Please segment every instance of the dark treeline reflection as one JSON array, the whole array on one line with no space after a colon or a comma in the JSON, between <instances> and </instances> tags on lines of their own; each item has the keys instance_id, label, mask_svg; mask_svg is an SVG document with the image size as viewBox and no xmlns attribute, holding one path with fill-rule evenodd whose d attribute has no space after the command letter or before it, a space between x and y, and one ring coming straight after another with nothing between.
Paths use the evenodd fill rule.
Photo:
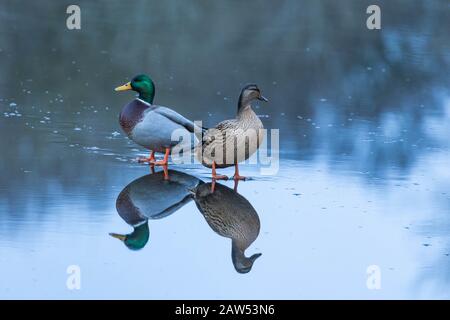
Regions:
<instances>
[{"instance_id":1,"label":"dark treeline reflection","mask_svg":"<svg viewBox=\"0 0 450 320\"><path fill-rule=\"evenodd\" d=\"M428 130L429 119L439 119L446 110L450 60L448 36L443 30L450 30L447 1L377 1L382 8L382 31L370 31L365 27L367 7L372 1L296 0L280 2L267 0L249 1L78 1L82 12L82 30L68 31L65 25L65 3L44 0L32 2L4 1L0 4L0 65L3 75L0 81L0 109L1 143L4 147L0 167L2 179L9 187L0 189L0 196L11 211L23 211L25 204L14 196L18 190L40 194L37 200L41 206L48 202L56 185L66 192L80 191L94 193L117 180L103 160L129 157L135 147L121 135L116 137L112 133L119 130L116 114L132 95L116 95L112 89L129 77L142 72L149 73L157 83L156 103L173 106L189 118L202 120L208 126L234 114L240 86L247 82L257 82L271 102L257 110L267 128L280 128L282 158L308 161L325 160L329 166L367 173L368 177L385 178L392 171L406 175L420 156L433 148L442 148L442 128L432 131ZM81 182L79 177L91 176L90 180ZM18 112L22 117L5 115ZM97 157L90 154L93 149Z\"/></svg>"}]
</instances>

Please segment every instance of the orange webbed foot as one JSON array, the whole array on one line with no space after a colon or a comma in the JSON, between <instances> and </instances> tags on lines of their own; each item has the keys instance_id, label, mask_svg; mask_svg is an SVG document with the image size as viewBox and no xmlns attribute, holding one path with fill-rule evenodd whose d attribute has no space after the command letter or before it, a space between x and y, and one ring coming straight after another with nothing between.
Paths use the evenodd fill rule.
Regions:
<instances>
[{"instance_id":1,"label":"orange webbed foot","mask_svg":"<svg viewBox=\"0 0 450 320\"><path fill-rule=\"evenodd\" d=\"M136 160L140 163L147 163L151 164L154 163L155 159L154 155L155 153L156 152L152 151L149 157L139 158Z\"/></svg>"},{"instance_id":2,"label":"orange webbed foot","mask_svg":"<svg viewBox=\"0 0 450 320\"><path fill-rule=\"evenodd\" d=\"M150 163L154 162L154 159L149 158L145 157L141 158L137 158L138 163L147 163L152 164Z\"/></svg>"},{"instance_id":3,"label":"orange webbed foot","mask_svg":"<svg viewBox=\"0 0 450 320\"><path fill-rule=\"evenodd\" d=\"M245 181L247 178L248 177L242 176L238 174L236 176L236 173L233 177L233 180L238 181Z\"/></svg>"},{"instance_id":4,"label":"orange webbed foot","mask_svg":"<svg viewBox=\"0 0 450 320\"><path fill-rule=\"evenodd\" d=\"M228 176L224 175L212 175L212 180L216 181L219 180L227 180L229 179Z\"/></svg>"},{"instance_id":5,"label":"orange webbed foot","mask_svg":"<svg viewBox=\"0 0 450 320\"><path fill-rule=\"evenodd\" d=\"M159 161L155 161L151 163L152 165L157 166L166 166L168 165L168 161L161 160Z\"/></svg>"}]
</instances>

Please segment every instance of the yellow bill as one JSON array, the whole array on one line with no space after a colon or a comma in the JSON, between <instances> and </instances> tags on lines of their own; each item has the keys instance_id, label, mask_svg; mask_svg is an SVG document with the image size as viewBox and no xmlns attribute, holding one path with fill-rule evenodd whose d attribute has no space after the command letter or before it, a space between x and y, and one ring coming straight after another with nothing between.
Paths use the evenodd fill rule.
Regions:
<instances>
[{"instance_id":1,"label":"yellow bill","mask_svg":"<svg viewBox=\"0 0 450 320\"><path fill-rule=\"evenodd\" d=\"M130 90L132 89L131 84L131 82L129 82L121 86L115 88L115 91L123 91Z\"/></svg>"},{"instance_id":2,"label":"yellow bill","mask_svg":"<svg viewBox=\"0 0 450 320\"><path fill-rule=\"evenodd\" d=\"M114 233L109 233L109 235L113 237L122 241L125 241L126 240L126 236L124 235L122 235Z\"/></svg>"}]
</instances>

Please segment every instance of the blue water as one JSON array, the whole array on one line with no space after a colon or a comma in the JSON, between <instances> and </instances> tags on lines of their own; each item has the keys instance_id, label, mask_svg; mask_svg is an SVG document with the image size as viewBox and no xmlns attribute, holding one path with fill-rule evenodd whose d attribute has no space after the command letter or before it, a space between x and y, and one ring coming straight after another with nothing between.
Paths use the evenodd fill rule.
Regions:
<instances>
[{"instance_id":1,"label":"blue water","mask_svg":"<svg viewBox=\"0 0 450 320\"><path fill-rule=\"evenodd\" d=\"M450 162L450 101L449 84L450 48L444 30L449 30L448 1L381 1L383 24L382 31L365 30L365 1L303 1L289 1L282 6L266 1L238 5L222 1L205 6L192 1L179 13L179 4L139 1L132 3L79 1L84 19L81 30L71 34L62 23L66 7L41 0L39 4L8 2L0 5L0 65L4 75L0 81L0 141L2 148L0 172L0 298L16 298L227 299L296 299L327 298L396 299L449 298ZM247 274L236 273L231 256L231 240L214 233L193 200L166 217L148 221L150 237L143 249L134 252L108 233L128 234L134 230L116 211L116 198L127 185L150 172L150 168L133 160L147 152L127 139L118 126L117 113L134 95L114 93L113 88L141 71L151 74L157 84L156 103L171 106L189 118L203 120L207 127L234 115L240 86L247 82L256 82L271 102L255 108L266 128L280 130L280 168L276 175L262 176L259 165L241 165L240 171L253 179L239 183L238 192L254 208L260 221L260 232L245 254L263 253ZM170 168L210 183L210 170L201 166L184 164ZM67 287L69 265L80 266L81 289L72 291ZM367 267L377 265L381 273L380 289L368 289ZM168 189L154 189L158 197L168 197ZM233 175L232 167L220 172ZM232 189L234 182L220 182ZM249 16L250 7L258 12ZM23 40L33 30L33 37Z\"/></svg>"}]
</instances>

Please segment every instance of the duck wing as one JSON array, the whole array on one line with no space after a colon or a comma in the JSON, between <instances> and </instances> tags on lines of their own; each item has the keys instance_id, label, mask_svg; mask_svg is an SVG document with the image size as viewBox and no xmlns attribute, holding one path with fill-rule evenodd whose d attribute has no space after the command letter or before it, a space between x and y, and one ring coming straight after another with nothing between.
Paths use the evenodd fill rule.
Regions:
<instances>
[{"instance_id":1,"label":"duck wing","mask_svg":"<svg viewBox=\"0 0 450 320\"><path fill-rule=\"evenodd\" d=\"M225 120L219 123L215 128L207 129L202 139L203 147L204 148L208 147L210 144L214 142L219 145L225 143L224 139L223 135L226 136L228 132L233 132L236 128L237 127L236 120L232 119L234 120ZM224 135L217 134L219 133L219 132Z\"/></svg>"},{"instance_id":2,"label":"duck wing","mask_svg":"<svg viewBox=\"0 0 450 320\"><path fill-rule=\"evenodd\" d=\"M188 131L197 135L197 138L201 139L202 135L202 132L205 131L205 128L200 127L196 125L190 120L173 110L169 108L161 106L154 106L153 112L156 112L161 115L173 122L184 127Z\"/></svg>"},{"instance_id":3,"label":"duck wing","mask_svg":"<svg viewBox=\"0 0 450 320\"><path fill-rule=\"evenodd\" d=\"M192 200L192 199L191 195L186 195L182 200L172 205L156 215L152 216L152 219L161 219L166 217L170 215L175 212L181 208L186 204Z\"/></svg>"}]
</instances>

